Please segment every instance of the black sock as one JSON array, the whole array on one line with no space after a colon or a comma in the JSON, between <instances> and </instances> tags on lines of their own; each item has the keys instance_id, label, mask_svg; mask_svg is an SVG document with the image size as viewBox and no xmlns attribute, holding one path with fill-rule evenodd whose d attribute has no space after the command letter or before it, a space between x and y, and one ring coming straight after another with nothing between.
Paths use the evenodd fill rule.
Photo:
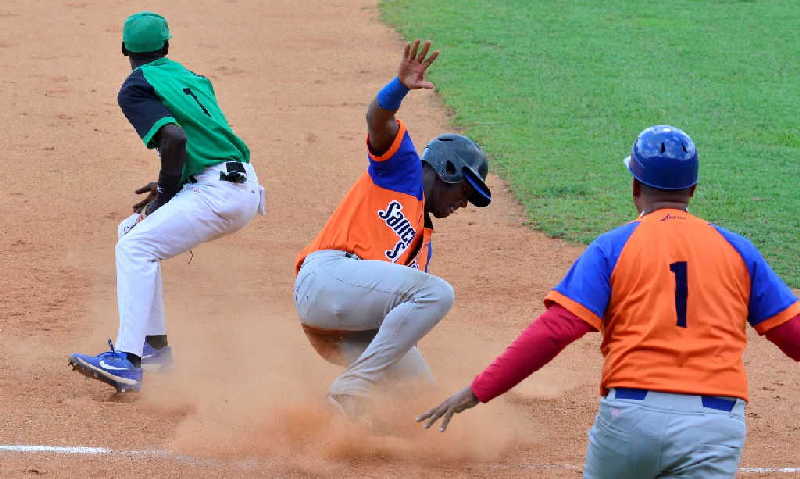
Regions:
<instances>
[{"instance_id":1,"label":"black sock","mask_svg":"<svg viewBox=\"0 0 800 479\"><path fill-rule=\"evenodd\" d=\"M126 353L127 357L127 358L134 366L135 367L140 368L141 366L141 358L138 356L134 354L130 353Z\"/></svg>"},{"instance_id":2,"label":"black sock","mask_svg":"<svg viewBox=\"0 0 800 479\"><path fill-rule=\"evenodd\" d=\"M155 335L153 336L146 336L145 342L155 349L161 349L168 346L167 335Z\"/></svg>"}]
</instances>

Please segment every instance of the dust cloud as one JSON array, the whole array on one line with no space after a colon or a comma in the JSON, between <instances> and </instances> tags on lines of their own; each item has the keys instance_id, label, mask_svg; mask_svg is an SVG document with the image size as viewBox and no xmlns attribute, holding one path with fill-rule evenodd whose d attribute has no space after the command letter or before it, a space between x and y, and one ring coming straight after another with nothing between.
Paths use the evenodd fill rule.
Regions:
<instances>
[{"instance_id":1,"label":"dust cloud","mask_svg":"<svg viewBox=\"0 0 800 479\"><path fill-rule=\"evenodd\" d=\"M328 474L352 462L386 461L436 465L499 460L523 444L531 426L523 413L514 410L515 406L502 400L477 407L454 418L447 433L423 429L414 418L466 384L485 363L485 358L469 353L475 350L499 352L503 346L472 337L465 331L436 339L436 330L420 345L440 382L435 388L410 385L376 389L368 421L352 423L334 412L325 399L327 388L342 368L324 362L306 341L293 310L281 310L288 301L269 301L259 288L272 288L268 283L237 285L237 266L246 267L248 253L229 254L224 259L212 251L225 246L212 244L199 249L191 264L178 260L166 264L168 325L177 367L168 374L147 373L139 402L152 413L177 422L173 437L165 438L167 448L182 455L230 460L265 460L313 474ZM199 279L200 284L185 284L186 272ZM291 294L289 289L272 294Z\"/></svg>"}]
</instances>

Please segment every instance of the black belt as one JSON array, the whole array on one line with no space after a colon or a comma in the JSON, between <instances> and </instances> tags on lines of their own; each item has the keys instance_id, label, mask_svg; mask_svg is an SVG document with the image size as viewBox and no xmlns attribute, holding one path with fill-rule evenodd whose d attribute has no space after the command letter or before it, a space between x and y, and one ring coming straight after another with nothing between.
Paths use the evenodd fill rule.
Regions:
<instances>
[{"instance_id":1,"label":"black belt","mask_svg":"<svg viewBox=\"0 0 800 479\"><path fill-rule=\"evenodd\" d=\"M735 400L714 396L701 396L702 404L705 407L727 412L732 411L736 403ZM615 388L615 399L645 400L649 390L630 388Z\"/></svg>"},{"instance_id":2,"label":"black belt","mask_svg":"<svg viewBox=\"0 0 800 479\"><path fill-rule=\"evenodd\" d=\"M226 167L226 172L220 171L219 180L235 183L246 183L247 179L246 171L242 163L238 161L230 161L225 163ZM187 183L197 183L197 179L193 176L189 176L187 179Z\"/></svg>"}]
</instances>

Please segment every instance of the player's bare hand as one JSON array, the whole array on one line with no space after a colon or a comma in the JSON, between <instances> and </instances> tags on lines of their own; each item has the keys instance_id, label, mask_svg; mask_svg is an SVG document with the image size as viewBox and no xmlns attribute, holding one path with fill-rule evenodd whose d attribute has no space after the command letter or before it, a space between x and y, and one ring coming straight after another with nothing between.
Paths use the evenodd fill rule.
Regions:
<instances>
[{"instance_id":1,"label":"player's bare hand","mask_svg":"<svg viewBox=\"0 0 800 479\"><path fill-rule=\"evenodd\" d=\"M431 41L425 41L420 47L420 40L416 39L414 42L406 44L404 51L403 59L398 69L398 78L408 89L430 89L434 88L433 83L425 80L425 73L428 67L435 61L439 54L438 50L428 54L431 46Z\"/></svg>"},{"instance_id":2,"label":"player's bare hand","mask_svg":"<svg viewBox=\"0 0 800 479\"><path fill-rule=\"evenodd\" d=\"M417 422L425 421L424 428L429 429L439 418L443 418L439 430L443 433L447 428L453 415L464 411L477 405L479 402L472 391L471 386L467 386L447 399L438 406L427 411L416 418Z\"/></svg>"},{"instance_id":3,"label":"player's bare hand","mask_svg":"<svg viewBox=\"0 0 800 479\"><path fill-rule=\"evenodd\" d=\"M157 192L158 182L151 182L146 185L142 187L135 190L135 194L141 194L148 193L147 197L133 205L133 211L136 213L142 213L148 205L157 197Z\"/></svg>"}]
</instances>

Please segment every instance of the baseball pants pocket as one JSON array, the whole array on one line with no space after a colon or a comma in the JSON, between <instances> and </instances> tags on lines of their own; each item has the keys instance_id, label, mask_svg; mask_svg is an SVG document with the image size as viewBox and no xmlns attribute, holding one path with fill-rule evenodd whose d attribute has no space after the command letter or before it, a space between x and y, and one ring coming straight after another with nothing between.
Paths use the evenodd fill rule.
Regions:
<instances>
[{"instance_id":1,"label":"baseball pants pocket","mask_svg":"<svg viewBox=\"0 0 800 479\"><path fill-rule=\"evenodd\" d=\"M645 438L634 437L634 431L630 428L637 423L635 406L623 404L610 404L604 399L598 411L595 421L588 435L588 445L584 468L584 478L591 479L639 479L655 477L655 464L647 450L651 445Z\"/></svg>"},{"instance_id":2,"label":"baseball pants pocket","mask_svg":"<svg viewBox=\"0 0 800 479\"><path fill-rule=\"evenodd\" d=\"M691 452L690 460L682 467L669 470L658 476L659 478L670 479L732 479L736 477L741 452L741 448L722 445L712 445L708 444L699 446Z\"/></svg>"},{"instance_id":3,"label":"baseball pants pocket","mask_svg":"<svg viewBox=\"0 0 800 479\"><path fill-rule=\"evenodd\" d=\"M196 190L208 204L211 211L221 219L226 225L223 235L235 232L247 225L257 214L260 201L258 186L254 187L248 184L241 184L218 181L214 184L202 185Z\"/></svg>"},{"instance_id":4,"label":"baseball pants pocket","mask_svg":"<svg viewBox=\"0 0 800 479\"><path fill-rule=\"evenodd\" d=\"M746 426L742 417L724 412L716 411L708 411L703 413L676 416L672 419L669 430L669 443L664 449L664 473L658 477L670 478L681 478L726 479L735 477L746 436Z\"/></svg>"}]
</instances>

